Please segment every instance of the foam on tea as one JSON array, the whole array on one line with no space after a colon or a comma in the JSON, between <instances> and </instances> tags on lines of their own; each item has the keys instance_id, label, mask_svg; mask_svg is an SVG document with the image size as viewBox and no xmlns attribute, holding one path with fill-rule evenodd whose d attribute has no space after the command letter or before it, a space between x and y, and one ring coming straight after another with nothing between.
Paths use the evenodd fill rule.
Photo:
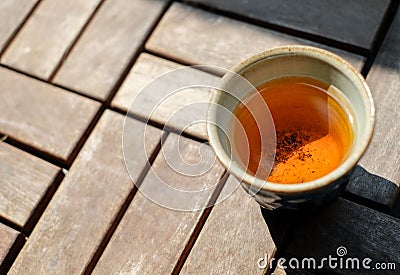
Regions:
<instances>
[{"instance_id":1,"label":"foam on tea","mask_svg":"<svg viewBox=\"0 0 400 275\"><path fill-rule=\"evenodd\" d=\"M336 100L333 92L337 90L326 83L309 77L294 77L290 76L272 80L257 88L261 97L249 97L236 107L234 113L241 126L249 145L249 152L245 157L240 148L244 146L243 139L240 135L239 127L233 126L232 132L233 146L242 160L246 164L248 172L271 182L282 183L300 183L310 181L324 176L339 166L349 152L353 139L353 133L350 114ZM253 116L259 108L265 108L263 104L267 104L272 116L276 131L276 148L269 142L263 142L256 122ZM272 171L269 173L271 167L266 164L273 159ZM258 117L257 122L263 122Z\"/></svg>"}]
</instances>

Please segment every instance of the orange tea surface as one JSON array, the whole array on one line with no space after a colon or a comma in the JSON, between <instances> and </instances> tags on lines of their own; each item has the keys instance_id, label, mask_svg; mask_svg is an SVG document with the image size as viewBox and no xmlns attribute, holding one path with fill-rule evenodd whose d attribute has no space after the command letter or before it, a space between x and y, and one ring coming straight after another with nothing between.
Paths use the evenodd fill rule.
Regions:
<instances>
[{"instance_id":1,"label":"orange tea surface","mask_svg":"<svg viewBox=\"0 0 400 275\"><path fill-rule=\"evenodd\" d=\"M353 139L352 127L349 121L349 115L333 97L327 92L329 85L316 79L305 77L284 77L267 82L257 89L262 97L245 99L245 104L239 104L234 112L244 131L248 141L249 154L239 153L239 157L247 164L247 169L251 174L263 177L269 181L279 183L300 183L310 181L322 177L338 167L347 155L351 146ZM263 104L267 104L272 116L276 131L276 152L272 150L271 142L261 143L259 128L252 114L257 113L257 109L262 108ZM237 130L233 129L233 141L237 149L244 145L242 139L238 138ZM266 155L274 160L271 173L269 167L263 167ZM263 119L258 118L257 122L261 123ZM237 140L241 140L239 145Z\"/></svg>"}]
</instances>

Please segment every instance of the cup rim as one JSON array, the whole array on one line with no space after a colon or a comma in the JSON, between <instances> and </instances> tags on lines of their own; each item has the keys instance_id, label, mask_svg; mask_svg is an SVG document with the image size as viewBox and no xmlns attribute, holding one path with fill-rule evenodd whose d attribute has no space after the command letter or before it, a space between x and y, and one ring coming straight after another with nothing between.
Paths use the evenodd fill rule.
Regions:
<instances>
[{"instance_id":1,"label":"cup rim","mask_svg":"<svg viewBox=\"0 0 400 275\"><path fill-rule=\"evenodd\" d=\"M260 191L264 191L285 194L294 194L307 192L322 188L331 184L349 172L357 163L367 148L373 134L375 122L375 109L372 95L366 81L360 73L349 63L337 55L325 50L311 46L295 45L288 45L269 49L254 55L231 68L230 71L240 75L244 71L250 66L259 61L269 58L285 55L303 55L323 61L336 68L349 78L356 86L361 94L362 100L367 112L367 122L361 133L360 140L354 148L354 151L345 159L343 163L326 175L311 181L293 184L277 183L266 181L251 175L237 165L233 166L230 158L226 153L218 137L218 126L210 122L210 118L214 109L209 107L207 115L207 131L209 142L216 155L219 160L228 170L232 174L241 180L245 184ZM219 89L213 89L210 100L210 106L214 104L219 104L223 92Z\"/></svg>"}]
</instances>

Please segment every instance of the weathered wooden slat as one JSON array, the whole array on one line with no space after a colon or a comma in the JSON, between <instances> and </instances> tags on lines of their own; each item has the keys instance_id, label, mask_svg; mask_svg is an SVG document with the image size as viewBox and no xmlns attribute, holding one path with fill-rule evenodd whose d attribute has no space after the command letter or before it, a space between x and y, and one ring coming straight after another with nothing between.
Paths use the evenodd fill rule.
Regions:
<instances>
[{"instance_id":1,"label":"weathered wooden slat","mask_svg":"<svg viewBox=\"0 0 400 275\"><path fill-rule=\"evenodd\" d=\"M291 257L295 257L301 261L305 257L309 258L312 257L316 259L317 266L319 266L322 258L331 256L337 258L335 272L339 274L365 274L372 271L363 268L362 263L363 259L369 257L372 261L368 264L372 269L378 261L386 263L393 262L398 268L400 261L398 254L400 250L400 237L398 233L400 229L400 219L395 218L362 206L343 199L337 199L332 203L312 213L304 214L294 226L293 234L288 242L288 246L283 253ZM351 268L350 262L347 269L345 265L347 258L359 258L359 269ZM344 256L340 257L341 253L336 251L340 247L345 247L346 251ZM381 270L386 274L393 274L393 270ZM324 267L329 270L328 261L324 261ZM339 258L343 259L343 268L340 268L340 262Z\"/></svg>"},{"instance_id":2,"label":"weathered wooden slat","mask_svg":"<svg viewBox=\"0 0 400 275\"><path fill-rule=\"evenodd\" d=\"M273 275L310 275L315 274L308 271L307 271L303 269L295 269L285 268L285 269L279 266L277 266L272 274Z\"/></svg>"},{"instance_id":3,"label":"weathered wooden slat","mask_svg":"<svg viewBox=\"0 0 400 275\"><path fill-rule=\"evenodd\" d=\"M19 233L13 229L10 228L0 223L0 266L3 261L6 255L8 254L9 250L16 239Z\"/></svg>"},{"instance_id":4,"label":"weathered wooden slat","mask_svg":"<svg viewBox=\"0 0 400 275\"><path fill-rule=\"evenodd\" d=\"M0 216L1 216L17 224L22 228L26 223L31 214L53 181L59 169L56 167L40 159L28 154L5 143L0 142L0 205Z\"/></svg>"},{"instance_id":5,"label":"weathered wooden slat","mask_svg":"<svg viewBox=\"0 0 400 275\"><path fill-rule=\"evenodd\" d=\"M138 192L101 258L94 270L94 274L114 273L123 274L166 274L171 272L190 237L203 211L178 211L159 206L147 198L140 192ZM165 180L167 184L176 188L188 190L198 189L217 182L223 173L223 168L216 162L207 173L197 177L186 176L182 174L191 170L184 163L178 160L178 155L170 152L176 148L179 141L177 135L170 134L163 145L167 157L173 157L168 164L162 153L157 156L152 168L141 186L147 191L154 188L157 193L157 186L152 186L156 179L156 175ZM209 147L205 148L198 143L181 137L180 146L180 152L184 160L190 163L198 161L202 164L208 164L209 157L213 156ZM204 202L203 198L193 197L193 201L198 201L200 206ZM181 173L175 171L168 165L174 163ZM203 154L203 159L199 159L198 151L201 147ZM173 201L178 199L174 197L168 198Z\"/></svg>"},{"instance_id":6,"label":"weathered wooden slat","mask_svg":"<svg viewBox=\"0 0 400 275\"><path fill-rule=\"evenodd\" d=\"M42 78L48 78L65 52L84 24L101 0L74 1L64 0L48 0L41 3L27 23L19 33L6 52L1 61L1 62L29 73Z\"/></svg>"},{"instance_id":7,"label":"weathered wooden slat","mask_svg":"<svg viewBox=\"0 0 400 275\"><path fill-rule=\"evenodd\" d=\"M205 123L210 93L210 89L202 88L194 88L181 90L167 98L163 98L170 92L174 91L174 86L199 85L211 85L220 79L213 75L194 69L186 69L177 73L173 73L158 78L163 74L182 67L181 65L147 54L141 54L113 101L112 105L126 111L129 109L131 103L135 98L135 106L140 106L140 108L133 108L129 111L146 119L152 114L151 119L157 122L179 130L184 130L191 134L207 139ZM152 85L150 91L144 88L152 81L157 84ZM202 123L189 124L196 121L202 121ZM141 94L140 98L137 94ZM151 111L155 108L154 112Z\"/></svg>"},{"instance_id":8,"label":"weathered wooden slat","mask_svg":"<svg viewBox=\"0 0 400 275\"><path fill-rule=\"evenodd\" d=\"M368 199L390 208L393 207L397 194L398 190L398 186L394 183L386 179L370 173L365 170L365 169L358 165L353 171L350 178L349 182L346 187L346 191L347 191L360 197Z\"/></svg>"},{"instance_id":9,"label":"weathered wooden slat","mask_svg":"<svg viewBox=\"0 0 400 275\"><path fill-rule=\"evenodd\" d=\"M250 2L246 0L217 1L213 0L186 0L190 2L200 3L211 7L241 15L269 23L336 40L368 49L371 47L374 37L377 32L390 1L370 0L354 0L350 2L346 0L324 0L326 1L312 0L299 1L293 0L274 0L270 1L258 0Z\"/></svg>"},{"instance_id":10,"label":"weathered wooden slat","mask_svg":"<svg viewBox=\"0 0 400 275\"><path fill-rule=\"evenodd\" d=\"M0 52L1 52L6 43L24 18L38 0L32 0L20 1L17 5L15 0L4 0L0 2Z\"/></svg>"},{"instance_id":11,"label":"weathered wooden slat","mask_svg":"<svg viewBox=\"0 0 400 275\"><path fill-rule=\"evenodd\" d=\"M93 118L100 104L96 102L51 86L49 85L0 67L0 132L39 149L60 159L67 160L82 135Z\"/></svg>"},{"instance_id":12,"label":"weathered wooden slat","mask_svg":"<svg viewBox=\"0 0 400 275\"><path fill-rule=\"evenodd\" d=\"M378 55L367 77L375 102L376 110L376 123L374 135L368 149L359 163L370 172L385 178L399 185L400 183L400 160L398 156L400 155L400 127L398 122L400 121L400 107L399 103L400 89L400 13L398 12Z\"/></svg>"},{"instance_id":13,"label":"weathered wooden slat","mask_svg":"<svg viewBox=\"0 0 400 275\"><path fill-rule=\"evenodd\" d=\"M165 5L166 1L144 0L133 0L129 1L121 0L116 0L112 1L107 1L93 20L65 62L56 76L55 82L74 89L100 99L105 99L138 49L150 28L158 16Z\"/></svg>"},{"instance_id":14,"label":"weathered wooden slat","mask_svg":"<svg viewBox=\"0 0 400 275\"><path fill-rule=\"evenodd\" d=\"M266 270L258 267L258 260L265 257L265 253L269 257L273 257L276 247L261 213L259 204L246 193L233 176L230 176L227 181L221 194L224 198L227 197L227 199L214 206L204 226L181 271L181 274L264 274ZM260 262L261 266L265 264ZM233 194L229 195L233 190Z\"/></svg>"},{"instance_id":15,"label":"weathered wooden slat","mask_svg":"<svg viewBox=\"0 0 400 275\"><path fill-rule=\"evenodd\" d=\"M182 4L176 3L169 9L146 44L147 49L161 54L182 62L192 64L197 64L214 65L228 68L254 54L273 47L291 44L301 44L312 45L328 49L339 54L352 63L356 68L360 70L363 64L364 58L305 40L273 31L207 12L192 8Z\"/></svg>"},{"instance_id":16,"label":"weathered wooden slat","mask_svg":"<svg viewBox=\"0 0 400 275\"><path fill-rule=\"evenodd\" d=\"M125 168L121 143L124 116L107 110L102 117L69 171L53 198L12 267L9 274L61 274L82 273L95 252L129 193L134 186ZM138 155L135 162L130 164L133 170L131 176L136 181L146 164L146 160L143 155ZM159 140L161 131L149 127L149 136L146 143L150 151L154 149ZM139 150L143 144L131 142L132 150ZM136 126L140 129L138 121L129 120L134 132ZM143 133L135 133L139 135Z\"/></svg>"}]
</instances>

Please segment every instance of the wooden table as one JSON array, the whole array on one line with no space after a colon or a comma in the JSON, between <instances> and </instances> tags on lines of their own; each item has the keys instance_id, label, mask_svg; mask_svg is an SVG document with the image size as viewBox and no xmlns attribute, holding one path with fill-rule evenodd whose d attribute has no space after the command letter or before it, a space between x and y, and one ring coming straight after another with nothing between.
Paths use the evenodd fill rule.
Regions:
<instances>
[{"instance_id":1,"label":"wooden table","mask_svg":"<svg viewBox=\"0 0 400 275\"><path fill-rule=\"evenodd\" d=\"M274 264L258 267L265 256L286 259L337 256L337 248L346 247L348 257L371 258L373 267L378 263L394 263L396 270L379 270L387 274L397 274L400 267L400 204L398 197L400 178L400 103L400 14L398 0L316 0L224 1L202 0L174 1L150 0L87 0L83 1L55 0L2 0L0 4L0 205L0 274L73 274L77 273L116 274L315 274L323 271L312 269L307 270L285 269ZM198 158L199 148L210 154L204 125L185 128L189 118L204 119L205 108L193 108L171 120L166 118L184 105L208 101L209 91L193 88L179 99L167 102L146 121L145 110L162 89L141 99L143 108L129 109L130 103L146 84L166 72L187 65L205 64L227 68L264 49L287 44L301 44L322 47L340 55L352 63L367 79L376 102L377 116L376 129L371 143L345 192L337 200L315 212L297 214L261 212L258 204L239 188L225 200L211 207L197 211L174 211L155 204L140 192L136 186L150 186L156 173L177 186L193 187L216 183L209 198L211 204L238 183L216 162L206 174L193 178L173 170L161 152L175 150L178 143L182 158L202 164L207 158ZM121 143L125 113L130 110L127 120L134 129L132 134L140 137L143 124L149 123L146 145L148 160L140 155L132 162L130 177L125 166ZM213 82L219 79L221 71L185 70L184 79L202 79ZM377 271L335 268L328 271L341 274L364 274ZM130 151L140 150L140 141L131 143ZM179 78L161 85L175 85ZM363 168L377 176L365 176Z\"/></svg>"}]
</instances>

